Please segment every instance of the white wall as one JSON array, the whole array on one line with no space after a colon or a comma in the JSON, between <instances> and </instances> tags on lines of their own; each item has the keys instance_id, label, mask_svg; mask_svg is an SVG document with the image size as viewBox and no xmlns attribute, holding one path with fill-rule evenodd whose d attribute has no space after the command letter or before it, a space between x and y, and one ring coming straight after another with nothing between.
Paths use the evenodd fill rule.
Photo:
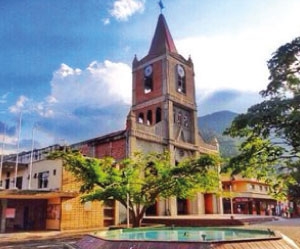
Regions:
<instances>
[{"instance_id":1,"label":"white wall","mask_svg":"<svg viewBox=\"0 0 300 249\"><path fill-rule=\"evenodd\" d=\"M34 162L32 168L32 172L31 189L39 189L38 186L38 177L39 173L48 171L49 172L48 181L48 187L45 189L52 190L57 190L61 189L62 179L62 168L63 168L61 160L42 160L40 161Z\"/></svg>"}]
</instances>

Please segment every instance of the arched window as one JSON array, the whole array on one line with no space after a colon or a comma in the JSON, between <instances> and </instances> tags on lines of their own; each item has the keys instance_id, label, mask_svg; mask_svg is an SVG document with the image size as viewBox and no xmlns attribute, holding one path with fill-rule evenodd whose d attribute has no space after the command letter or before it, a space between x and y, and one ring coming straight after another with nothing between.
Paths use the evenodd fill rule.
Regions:
<instances>
[{"instance_id":1,"label":"arched window","mask_svg":"<svg viewBox=\"0 0 300 249\"><path fill-rule=\"evenodd\" d=\"M159 106L156 110L156 123L160 122L162 118L161 115L161 109Z\"/></svg>"},{"instance_id":2,"label":"arched window","mask_svg":"<svg viewBox=\"0 0 300 249\"><path fill-rule=\"evenodd\" d=\"M186 80L185 71L183 66L179 64L176 65L177 81L177 91L181 93L186 93Z\"/></svg>"},{"instance_id":3,"label":"arched window","mask_svg":"<svg viewBox=\"0 0 300 249\"><path fill-rule=\"evenodd\" d=\"M142 113L140 113L138 117L138 123L144 123L144 114Z\"/></svg>"},{"instance_id":4,"label":"arched window","mask_svg":"<svg viewBox=\"0 0 300 249\"><path fill-rule=\"evenodd\" d=\"M153 89L153 72L152 65L148 65L148 66L144 68L144 93L146 93L146 94L152 91Z\"/></svg>"},{"instance_id":5,"label":"arched window","mask_svg":"<svg viewBox=\"0 0 300 249\"><path fill-rule=\"evenodd\" d=\"M147 125L151 125L152 123L152 111L150 110L148 110L147 115Z\"/></svg>"}]
</instances>

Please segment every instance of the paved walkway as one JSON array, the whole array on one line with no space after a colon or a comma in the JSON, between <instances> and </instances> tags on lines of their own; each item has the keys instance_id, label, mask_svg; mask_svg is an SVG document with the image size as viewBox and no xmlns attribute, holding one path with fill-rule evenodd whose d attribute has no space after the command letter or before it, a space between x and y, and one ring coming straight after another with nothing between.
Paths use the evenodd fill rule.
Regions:
<instances>
[{"instance_id":1,"label":"paved walkway","mask_svg":"<svg viewBox=\"0 0 300 249\"><path fill-rule=\"evenodd\" d=\"M82 237L82 235L96 231L94 230L78 230L74 231L73 230L69 231L38 231L26 232L6 233L0 233L0 244L2 243L13 242L17 240L21 241L36 240L42 240L54 238L56 239L60 238L75 237ZM99 231L99 229L96 230Z\"/></svg>"},{"instance_id":2,"label":"paved walkway","mask_svg":"<svg viewBox=\"0 0 300 249\"><path fill-rule=\"evenodd\" d=\"M300 246L300 218L290 218L292 219L279 218L278 220L270 222L266 222L259 224L249 225L249 227L254 228L269 228L272 230L278 231L285 235L291 239L296 243L299 248Z\"/></svg>"}]
</instances>

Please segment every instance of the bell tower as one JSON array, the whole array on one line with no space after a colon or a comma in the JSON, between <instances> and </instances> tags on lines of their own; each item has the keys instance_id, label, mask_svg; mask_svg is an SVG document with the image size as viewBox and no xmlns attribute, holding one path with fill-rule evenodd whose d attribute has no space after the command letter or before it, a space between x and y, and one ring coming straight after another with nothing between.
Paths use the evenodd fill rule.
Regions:
<instances>
[{"instance_id":1,"label":"bell tower","mask_svg":"<svg viewBox=\"0 0 300 249\"><path fill-rule=\"evenodd\" d=\"M158 20L155 31L148 54L140 60L135 56L132 65L132 105L130 113L128 116L129 151L129 155L136 150L147 152L156 151L161 152L165 150L169 150L175 163L180 161L185 157L196 155L200 153L205 153L209 150L215 151L215 146L204 143L198 133L197 118L197 111L195 97L194 66L191 58L186 59L178 53L174 42L163 14L160 14Z\"/></svg>"}]
</instances>

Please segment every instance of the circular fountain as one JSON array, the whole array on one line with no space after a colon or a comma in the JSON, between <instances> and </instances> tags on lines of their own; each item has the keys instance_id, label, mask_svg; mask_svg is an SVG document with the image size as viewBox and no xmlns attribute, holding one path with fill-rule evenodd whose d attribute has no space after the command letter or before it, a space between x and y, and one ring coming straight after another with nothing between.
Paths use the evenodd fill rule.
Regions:
<instances>
[{"instance_id":1,"label":"circular fountain","mask_svg":"<svg viewBox=\"0 0 300 249\"><path fill-rule=\"evenodd\" d=\"M167 248L178 249L182 248L189 249L201 249L216 248L220 249L243 248L283 248L287 249L295 247L287 242L280 234L270 230L247 229L237 228L183 227L163 227L159 228L147 228L125 229L111 230L98 232L85 236L79 241L68 248L89 249L115 249L119 248L134 249L160 249Z\"/></svg>"}]
</instances>

